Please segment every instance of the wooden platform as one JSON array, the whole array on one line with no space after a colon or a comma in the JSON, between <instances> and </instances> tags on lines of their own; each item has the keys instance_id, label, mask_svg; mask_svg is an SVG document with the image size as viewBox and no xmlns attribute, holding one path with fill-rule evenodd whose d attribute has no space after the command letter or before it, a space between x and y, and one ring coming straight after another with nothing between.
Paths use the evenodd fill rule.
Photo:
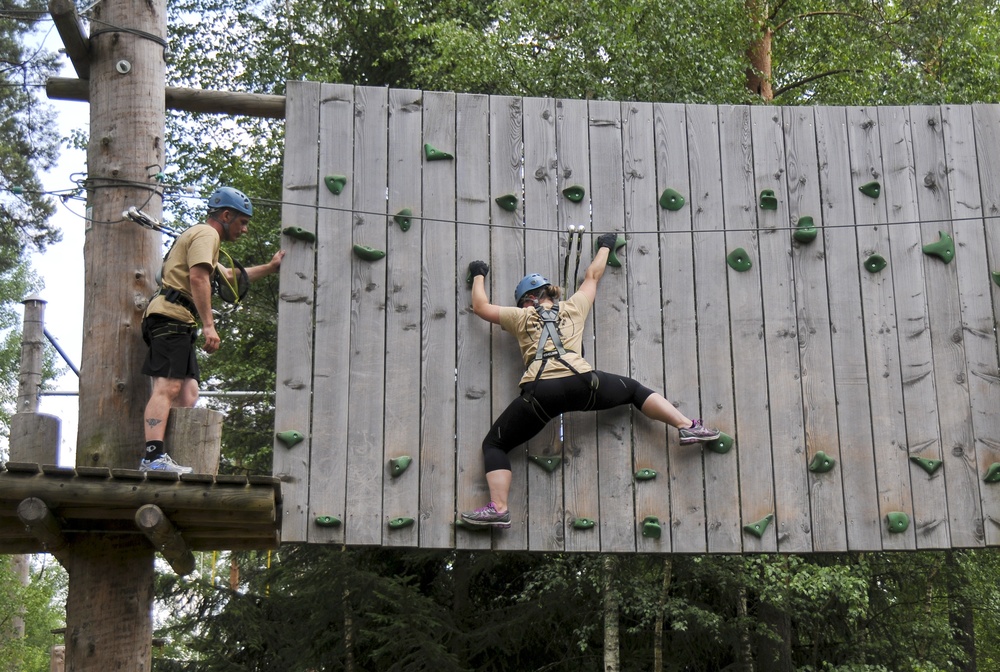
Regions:
<instances>
[{"instance_id":1,"label":"wooden platform","mask_svg":"<svg viewBox=\"0 0 1000 672\"><path fill-rule=\"evenodd\" d=\"M51 546L71 542L74 536L105 532L144 534L137 522L137 512L144 507L156 506L191 551L262 549L272 549L278 547L281 494L279 481L272 477L187 474L183 475L101 468L64 468L26 463L8 463L0 471L0 554L58 552ZM34 534L27 528L18 512L23 503L40 501L52 516L39 526Z\"/></svg>"}]
</instances>

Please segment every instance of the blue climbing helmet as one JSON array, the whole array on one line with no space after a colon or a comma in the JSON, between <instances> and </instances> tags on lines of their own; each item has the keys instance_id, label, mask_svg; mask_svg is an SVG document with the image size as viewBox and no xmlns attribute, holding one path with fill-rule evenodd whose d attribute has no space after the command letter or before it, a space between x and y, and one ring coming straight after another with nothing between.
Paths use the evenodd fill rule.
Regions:
<instances>
[{"instance_id":1,"label":"blue climbing helmet","mask_svg":"<svg viewBox=\"0 0 1000 672\"><path fill-rule=\"evenodd\" d=\"M536 273L525 276L517 285L515 291L515 304L519 305L523 296L529 292L550 285L550 281L541 275Z\"/></svg>"},{"instance_id":2,"label":"blue climbing helmet","mask_svg":"<svg viewBox=\"0 0 1000 672\"><path fill-rule=\"evenodd\" d=\"M232 187L225 186L217 189L211 194L208 200L208 209L213 210L224 208L229 208L237 211L249 217L253 216L253 210L251 201L244 193Z\"/></svg>"}]
</instances>

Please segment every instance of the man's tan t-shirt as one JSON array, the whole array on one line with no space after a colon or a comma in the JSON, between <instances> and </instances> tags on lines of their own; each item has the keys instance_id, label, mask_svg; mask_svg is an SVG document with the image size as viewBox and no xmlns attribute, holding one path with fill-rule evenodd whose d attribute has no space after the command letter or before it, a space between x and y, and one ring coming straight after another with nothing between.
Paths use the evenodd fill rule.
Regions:
<instances>
[{"instance_id":1,"label":"man's tan t-shirt","mask_svg":"<svg viewBox=\"0 0 1000 672\"><path fill-rule=\"evenodd\" d=\"M205 264L214 270L218 262L220 239L218 233L208 224L199 224L189 228L178 237L171 248L163 265L162 274L162 285L164 289L171 288L179 290L187 299L192 300L190 277L190 269L199 264ZM145 311L145 315L158 314L186 323L192 324L196 323L196 316L179 304L168 302L160 292L154 297Z\"/></svg>"},{"instance_id":2,"label":"man's tan t-shirt","mask_svg":"<svg viewBox=\"0 0 1000 672\"><path fill-rule=\"evenodd\" d=\"M517 338L526 370L519 383L521 385L535 380L541 362L534 359L542 331L542 322L535 308L500 307L500 325L503 330L512 334ZM579 373L592 371L591 365L582 357L581 352L585 322L592 306L587 296L580 292L576 292L566 301L559 303L557 328L563 345L567 352L563 359ZM547 360L540 379L551 379L573 375L573 371L553 357ZM544 346L544 352L555 352L556 349L550 338Z\"/></svg>"}]
</instances>

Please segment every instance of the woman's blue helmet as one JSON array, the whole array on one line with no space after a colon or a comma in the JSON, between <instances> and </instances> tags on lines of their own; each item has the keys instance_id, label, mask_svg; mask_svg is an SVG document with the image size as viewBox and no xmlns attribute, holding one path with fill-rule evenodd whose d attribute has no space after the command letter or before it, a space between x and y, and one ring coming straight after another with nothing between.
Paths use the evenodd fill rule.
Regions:
<instances>
[{"instance_id":1,"label":"woman's blue helmet","mask_svg":"<svg viewBox=\"0 0 1000 672\"><path fill-rule=\"evenodd\" d=\"M216 189L211 195L208 200L208 206L209 210L213 210L223 208L229 208L237 211L249 217L253 216L253 209L250 199L242 192L234 188L227 186Z\"/></svg>"},{"instance_id":2,"label":"woman's blue helmet","mask_svg":"<svg viewBox=\"0 0 1000 672\"><path fill-rule=\"evenodd\" d=\"M527 293L540 288L551 284L549 280L537 273L533 273L525 276L517 285L515 291L515 303L519 305L523 296Z\"/></svg>"}]
</instances>

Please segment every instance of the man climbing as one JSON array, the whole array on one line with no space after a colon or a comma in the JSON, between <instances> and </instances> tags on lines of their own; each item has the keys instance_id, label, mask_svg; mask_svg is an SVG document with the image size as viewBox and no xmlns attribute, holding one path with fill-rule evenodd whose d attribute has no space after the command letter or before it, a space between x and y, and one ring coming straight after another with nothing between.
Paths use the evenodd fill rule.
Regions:
<instances>
[{"instance_id":1,"label":"man climbing","mask_svg":"<svg viewBox=\"0 0 1000 672\"><path fill-rule=\"evenodd\" d=\"M145 451L140 463L140 470L189 473L193 468L179 465L163 450L166 423L171 407L193 407L199 396L199 370L194 347L200 322L204 340L203 348L208 355L220 349L221 340L216 330L211 305L214 275L224 294L241 297L246 283L277 272L284 255L284 250L277 251L269 263L239 270L228 268L218 263L221 242L235 242L246 232L253 212L251 201L245 194L231 187L220 187L208 198L206 222L190 227L178 236L164 260L159 288L146 309L142 325L143 337L149 348L142 372L152 378L152 391L144 413Z\"/></svg>"}]
</instances>

